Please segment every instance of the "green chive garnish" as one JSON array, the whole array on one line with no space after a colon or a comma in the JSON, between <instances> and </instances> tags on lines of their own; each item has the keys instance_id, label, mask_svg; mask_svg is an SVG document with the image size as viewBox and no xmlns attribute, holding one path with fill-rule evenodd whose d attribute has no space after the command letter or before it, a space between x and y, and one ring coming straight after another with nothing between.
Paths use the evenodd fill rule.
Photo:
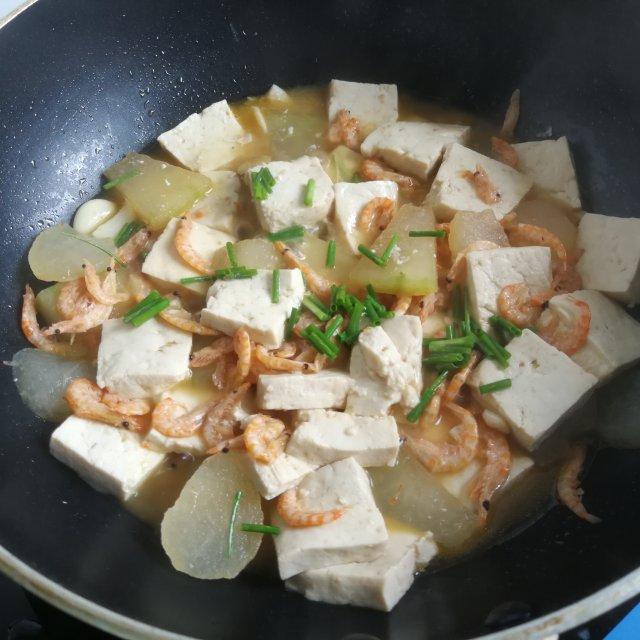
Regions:
<instances>
[{"instance_id":1,"label":"green chive garnish","mask_svg":"<svg viewBox=\"0 0 640 640\"><path fill-rule=\"evenodd\" d=\"M393 251L398 243L398 236L395 232L392 237L384 251L382 257L383 265L386 265Z\"/></svg>"},{"instance_id":2,"label":"green chive garnish","mask_svg":"<svg viewBox=\"0 0 640 640\"><path fill-rule=\"evenodd\" d=\"M317 182L312 178L310 178L307 183L305 189L304 199L304 203L306 207L312 206L313 202L315 187Z\"/></svg>"},{"instance_id":3,"label":"green chive garnish","mask_svg":"<svg viewBox=\"0 0 640 640\"><path fill-rule=\"evenodd\" d=\"M272 525L245 523L241 524L241 530L244 532L249 532L265 534L278 535L281 531L279 527Z\"/></svg>"},{"instance_id":4,"label":"green chive garnish","mask_svg":"<svg viewBox=\"0 0 640 640\"><path fill-rule=\"evenodd\" d=\"M429 237L442 238L446 236L446 232L443 230L411 230L408 235L411 237Z\"/></svg>"},{"instance_id":5,"label":"green chive garnish","mask_svg":"<svg viewBox=\"0 0 640 640\"><path fill-rule=\"evenodd\" d=\"M481 394L485 394L510 388L512 385L511 379L506 379L500 380L490 383L484 385L480 385L478 389Z\"/></svg>"},{"instance_id":6,"label":"green chive garnish","mask_svg":"<svg viewBox=\"0 0 640 640\"><path fill-rule=\"evenodd\" d=\"M295 225L276 232L268 234L267 239L272 242L279 241L284 241L302 238L304 235L304 227L300 225Z\"/></svg>"},{"instance_id":7,"label":"green chive garnish","mask_svg":"<svg viewBox=\"0 0 640 640\"><path fill-rule=\"evenodd\" d=\"M331 319L330 310L326 307L322 301L313 294L310 293L304 296L302 303L303 306L314 314L320 321L325 322Z\"/></svg>"},{"instance_id":8,"label":"green chive garnish","mask_svg":"<svg viewBox=\"0 0 640 640\"><path fill-rule=\"evenodd\" d=\"M429 351L433 353L446 352L469 349L473 348L476 339L472 335L459 338L443 339L430 341L428 345Z\"/></svg>"},{"instance_id":9,"label":"green chive garnish","mask_svg":"<svg viewBox=\"0 0 640 640\"><path fill-rule=\"evenodd\" d=\"M436 365L447 364L460 365L466 360L466 355L461 352L445 352L426 356L423 360L424 363L430 365Z\"/></svg>"},{"instance_id":10,"label":"green chive garnish","mask_svg":"<svg viewBox=\"0 0 640 640\"><path fill-rule=\"evenodd\" d=\"M257 269L252 269L242 266L232 267L234 266L222 269L219 269L214 272L214 278L225 280L240 279L246 279L254 277L257 273Z\"/></svg>"},{"instance_id":11,"label":"green chive garnish","mask_svg":"<svg viewBox=\"0 0 640 640\"><path fill-rule=\"evenodd\" d=\"M188 284L206 282L213 282L216 278L213 276L201 275L203 276L196 276L181 278L179 282L184 285Z\"/></svg>"},{"instance_id":12,"label":"green chive garnish","mask_svg":"<svg viewBox=\"0 0 640 640\"><path fill-rule=\"evenodd\" d=\"M170 302L167 298L162 297L157 291L152 291L148 296L135 306L123 317L123 321L136 327L138 327L156 315L169 306Z\"/></svg>"},{"instance_id":13,"label":"green chive garnish","mask_svg":"<svg viewBox=\"0 0 640 640\"><path fill-rule=\"evenodd\" d=\"M285 324L285 336L288 340L293 332L295 326L299 320L301 315L301 308L298 307L293 309L290 315Z\"/></svg>"},{"instance_id":14,"label":"green chive garnish","mask_svg":"<svg viewBox=\"0 0 640 640\"><path fill-rule=\"evenodd\" d=\"M278 303L280 299L280 269L274 269L272 273L272 277L271 298L272 303Z\"/></svg>"},{"instance_id":15,"label":"green chive garnish","mask_svg":"<svg viewBox=\"0 0 640 640\"><path fill-rule=\"evenodd\" d=\"M446 337L447 339L451 339L455 338L455 328L453 323L450 324L446 326Z\"/></svg>"},{"instance_id":16,"label":"green chive garnish","mask_svg":"<svg viewBox=\"0 0 640 640\"><path fill-rule=\"evenodd\" d=\"M358 251L377 265L381 267L384 266L383 260L373 251L361 243L358 247Z\"/></svg>"},{"instance_id":17,"label":"green chive garnish","mask_svg":"<svg viewBox=\"0 0 640 640\"><path fill-rule=\"evenodd\" d=\"M514 324L505 318L497 315L492 315L489 319L490 324L495 327L500 329L513 336L517 337L522 335L522 330Z\"/></svg>"},{"instance_id":18,"label":"green chive garnish","mask_svg":"<svg viewBox=\"0 0 640 640\"><path fill-rule=\"evenodd\" d=\"M266 199L271 194L273 187L277 182L267 167L263 167L259 171L251 173L252 192L255 200L261 201Z\"/></svg>"},{"instance_id":19,"label":"green chive garnish","mask_svg":"<svg viewBox=\"0 0 640 640\"><path fill-rule=\"evenodd\" d=\"M325 335L316 325L310 324L300 334L311 343L318 351L327 355L332 359L336 358L340 349L328 338Z\"/></svg>"},{"instance_id":20,"label":"green chive garnish","mask_svg":"<svg viewBox=\"0 0 640 640\"><path fill-rule=\"evenodd\" d=\"M108 190L117 186L139 175L141 173L136 170L131 170L112 180L108 182L103 185L103 190Z\"/></svg>"},{"instance_id":21,"label":"green chive garnish","mask_svg":"<svg viewBox=\"0 0 640 640\"><path fill-rule=\"evenodd\" d=\"M398 242L398 235L394 233L383 253L380 257L373 251L361 243L358 247L358 251L363 255L375 263L378 267L385 267L391 255Z\"/></svg>"},{"instance_id":22,"label":"green chive garnish","mask_svg":"<svg viewBox=\"0 0 640 640\"><path fill-rule=\"evenodd\" d=\"M230 265L233 267L238 267L237 259L235 250L235 246L231 241L225 243L226 250Z\"/></svg>"},{"instance_id":23,"label":"green chive garnish","mask_svg":"<svg viewBox=\"0 0 640 640\"><path fill-rule=\"evenodd\" d=\"M228 532L227 547L227 557L231 557L233 547L233 543L235 523L239 506L243 494L240 490L236 492L233 502L229 522Z\"/></svg>"},{"instance_id":24,"label":"green chive garnish","mask_svg":"<svg viewBox=\"0 0 640 640\"><path fill-rule=\"evenodd\" d=\"M465 335L469 335L471 332L471 321L469 309L468 296L467 290L463 288L461 295L462 295L463 313L462 326L462 330Z\"/></svg>"},{"instance_id":25,"label":"green chive garnish","mask_svg":"<svg viewBox=\"0 0 640 640\"><path fill-rule=\"evenodd\" d=\"M426 408L429 402L440 386L446 379L448 372L445 370L437 376L430 386L425 389L422 394L419 402L406 416L409 421L413 423L417 422L420 417Z\"/></svg>"},{"instance_id":26,"label":"green chive garnish","mask_svg":"<svg viewBox=\"0 0 640 640\"><path fill-rule=\"evenodd\" d=\"M348 344L353 344L358 338L360 331L360 323L362 315L364 312L364 304L360 301L356 299L354 302L347 327L345 331L339 337L342 342Z\"/></svg>"},{"instance_id":27,"label":"green chive garnish","mask_svg":"<svg viewBox=\"0 0 640 640\"><path fill-rule=\"evenodd\" d=\"M338 330L342 324L344 319L342 315L336 315L326 324L324 333L327 338L331 338Z\"/></svg>"},{"instance_id":28,"label":"green chive garnish","mask_svg":"<svg viewBox=\"0 0 640 640\"><path fill-rule=\"evenodd\" d=\"M377 326L381 324L380 316L377 311L375 307L375 302L371 296L367 295L364 300L364 304L365 312L370 322L373 326Z\"/></svg>"},{"instance_id":29,"label":"green chive garnish","mask_svg":"<svg viewBox=\"0 0 640 640\"><path fill-rule=\"evenodd\" d=\"M123 268L127 268L127 265L123 262L113 253L104 248L99 245L94 243L87 239L74 234L63 231L63 235L74 239L89 245L98 250L113 258L117 264Z\"/></svg>"},{"instance_id":30,"label":"green chive garnish","mask_svg":"<svg viewBox=\"0 0 640 640\"><path fill-rule=\"evenodd\" d=\"M143 225L135 221L132 221L125 224L120 230L116 236L114 240L114 244L119 248L123 245L138 231L143 228Z\"/></svg>"},{"instance_id":31,"label":"green chive garnish","mask_svg":"<svg viewBox=\"0 0 640 640\"><path fill-rule=\"evenodd\" d=\"M336 261L336 250L337 248L336 241L333 239L328 242L326 260L325 265L329 268L334 268Z\"/></svg>"},{"instance_id":32,"label":"green chive garnish","mask_svg":"<svg viewBox=\"0 0 640 640\"><path fill-rule=\"evenodd\" d=\"M508 361L510 357L510 353L493 338L479 327L475 321L471 319L471 329L476 339L476 343L485 354L488 357L495 360L505 369L508 365Z\"/></svg>"}]
</instances>

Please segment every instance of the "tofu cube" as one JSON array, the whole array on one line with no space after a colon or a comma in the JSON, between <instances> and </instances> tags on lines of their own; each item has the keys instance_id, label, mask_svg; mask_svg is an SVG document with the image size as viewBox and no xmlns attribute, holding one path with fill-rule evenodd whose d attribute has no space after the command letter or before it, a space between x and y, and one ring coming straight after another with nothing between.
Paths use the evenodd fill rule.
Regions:
<instances>
[{"instance_id":1,"label":"tofu cube","mask_svg":"<svg viewBox=\"0 0 640 640\"><path fill-rule=\"evenodd\" d=\"M99 386L129 398L154 398L175 384L190 377L189 359L192 343L192 335L163 323L153 317L138 327L126 324L120 319L113 319L105 321L102 326L102 336L98 351L97 374L97 382Z\"/></svg>"},{"instance_id":2,"label":"tofu cube","mask_svg":"<svg viewBox=\"0 0 640 640\"><path fill-rule=\"evenodd\" d=\"M502 369L492 360L484 359L470 377L470 385L475 389L482 385L507 378L511 379L512 384L510 388L487 394L476 394L481 405L500 415L508 422L512 434L524 448L533 449L552 429L561 418L580 401L597 382L597 378L584 370L566 355L547 343L530 330L525 329L521 336L513 339L508 346L511 357L506 368Z\"/></svg>"},{"instance_id":3,"label":"tofu cube","mask_svg":"<svg viewBox=\"0 0 640 640\"><path fill-rule=\"evenodd\" d=\"M443 124L424 122L394 122L383 125L372 132L363 142L360 150L363 155L368 157L377 156L393 168L402 173L414 176L423 180L428 180L441 159L446 146L455 142L463 145L469 137L470 126Z\"/></svg>"},{"instance_id":4,"label":"tofu cube","mask_svg":"<svg viewBox=\"0 0 640 640\"><path fill-rule=\"evenodd\" d=\"M456 143L452 143L445 151L442 163L437 173L427 198L433 207L438 218L442 220L451 220L458 211L480 212L490 209L498 220L514 209L531 188L533 183L530 178L506 165ZM474 172L478 166L482 167L493 185L500 195L498 202L489 204L479 198L473 185L465 176L465 172Z\"/></svg>"},{"instance_id":5,"label":"tofu cube","mask_svg":"<svg viewBox=\"0 0 640 640\"><path fill-rule=\"evenodd\" d=\"M183 278L203 275L185 263L178 253L175 246L175 237L181 219L173 218L167 225L164 230L153 245L142 266L142 272L170 285L176 285L187 288L199 294L204 295L208 288L208 283L194 283L183 285L179 282ZM212 261L215 252L229 241L235 241L235 237L221 231L194 222L194 229L191 235L191 244L195 251L206 260Z\"/></svg>"},{"instance_id":6,"label":"tofu cube","mask_svg":"<svg viewBox=\"0 0 640 640\"><path fill-rule=\"evenodd\" d=\"M561 316L563 322L572 323L579 314L579 310L571 300L580 300L589 306L591 317L586 345L570 357L581 367L602 381L608 379L620 369L640 360L640 324L628 314L617 304L599 292L590 290L582 290L568 294L556 296L549 301L549 309Z\"/></svg>"},{"instance_id":7,"label":"tofu cube","mask_svg":"<svg viewBox=\"0 0 640 640\"><path fill-rule=\"evenodd\" d=\"M259 408L270 410L322 409L340 408L344 407L347 395L352 385L351 377L339 371L330 370L309 374L296 373L284 374L264 374L259 376L257 386L257 403Z\"/></svg>"},{"instance_id":8,"label":"tofu cube","mask_svg":"<svg viewBox=\"0 0 640 640\"><path fill-rule=\"evenodd\" d=\"M284 104L289 103L291 99L288 93L283 89L274 83L267 92L265 96L269 101L276 104L280 106Z\"/></svg>"},{"instance_id":9,"label":"tofu cube","mask_svg":"<svg viewBox=\"0 0 640 640\"><path fill-rule=\"evenodd\" d=\"M192 114L172 129L160 135L157 140L163 148L187 168L203 173L224 167L240 154L242 145L246 142L245 132L233 114L226 100L222 100L211 105L199 113Z\"/></svg>"},{"instance_id":10,"label":"tofu cube","mask_svg":"<svg viewBox=\"0 0 640 640\"><path fill-rule=\"evenodd\" d=\"M391 406L401 401L406 406L416 405L422 390L422 326L417 316L405 315L387 319L378 327L367 328L360 335L358 344L352 349L350 364L350 374L354 381L352 388L347 399L346 411L353 414L373 416L386 414Z\"/></svg>"},{"instance_id":11,"label":"tofu cube","mask_svg":"<svg viewBox=\"0 0 640 640\"><path fill-rule=\"evenodd\" d=\"M378 127L389 122L395 122L398 117L398 97L397 86L392 84L376 84L345 81L333 79L329 85L328 117L331 123L341 110L346 110L359 121L361 133L366 135Z\"/></svg>"},{"instance_id":12,"label":"tofu cube","mask_svg":"<svg viewBox=\"0 0 640 640\"><path fill-rule=\"evenodd\" d=\"M249 456L244 457L248 473L262 497L267 500L271 500L289 489L298 485L304 477L317 469L318 465L296 457L285 452L280 455L272 462L267 464L256 461Z\"/></svg>"},{"instance_id":13,"label":"tofu cube","mask_svg":"<svg viewBox=\"0 0 640 640\"><path fill-rule=\"evenodd\" d=\"M518 155L518 169L533 180L535 188L545 192L554 198L574 209L581 209L581 205L575 169L567 140L564 136L556 140L549 140L526 142L513 145Z\"/></svg>"},{"instance_id":14,"label":"tofu cube","mask_svg":"<svg viewBox=\"0 0 640 640\"><path fill-rule=\"evenodd\" d=\"M280 577L284 580L303 571L352 562L362 562L376 559L384 549L389 536L383 518L374 501L369 477L364 469L351 457L322 467L306 476L297 487L297 499L302 511L319 512L345 507L345 511L339 518L321 526L309 527L289 527L277 513L273 516L274 523L282 530L275 540Z\"/></svg>"},{"instance_id":15,"label":"tofu cube","mask_svg":"<svg viewBox=\"0 0 640 640\"><path fill-rule=\"evenodd\" d=\"M238 227L238 211L240 192L240 179L234 171L209 171L204 174L210 179L213 186L209 193L196 203L190 212L190 218L202 225L230 234L235 235Z\"/></svg>"},{"instance_id":16,"label":"tofu cube","mask_svg":"<svg viewBox=\"0 0 640 640\"><path fill-rule=\"evenodd\" d=\"M597 214L585 213L578 226L577 248L585 250L577 265L577 269L582 278L584 288L600 291L622 302L633 305L640 301L640 218L622 218Z\"/></svg>"},{"instance_id":17,"label":"tofu cube","mask_svg":"<svg viewBox=\"0 0 640 640\"><path fill-rule=\"evenodd\" d=\"M552 273L551 253L548 247L531 246L533 247L509 247L490 250L468 252L467 259L467 286L471 314L484 330L490 330L488 318L498 312L498 297L503 287L511 284L524 283L533 291L547 290L551 285Z\"/></svg>"},{"instance_id":18,"label":"tofu cube","mask_svg":"<svg viewBox=\"0 0 640 640\"><path fill-rule=\"evenodd\" d=\"M398 185L391 181L367 181L358 183L339 182L334 185L335 195L335 224L344 238L348 246L354 254L358 254L358 244L370 245L371 241L370 235L360 229L358 223L359 217L362 210L373 198L390 198L397 206L398 192Z\"/></svg>"},{"instance_id":19,"label":"tofu cube","mask_svg":"<svg viewBox=\"0 0 640 640\"><path fill-rule=\"evenodd\" d=\"M280 293L279 302L275 303L271 300L272 270L259 269L257 275L246 279L216 280L207 292L207 306L201 311L201 323L232 336L238 328L244 327L252 339L270 349L279 347L284 340L285 324L294 307L299 307L305 292L305 287L301 272L297 269L280 269Z\"/></svg>"},{"instance_id":20,"label":"tofu cube","mask_svg":"<svg viewBox=\"0 0 640 640\"><path fill-rule=\"evenodd\" d=\"M392 416L373 417L357 416L342 412L322 410L305 410L298 413L296 428L287 445L287 453L320 466L351 457L364 467L373 466L392 466L396 461L400 442L396 421Z\"/></svg>"},{"instance_id":21,"label":"tofu cube","mask_svg":"<svg viewBox=\"0 0 640 640\"><path fill-rule=\"evenodd\" d=\"M117 496L121 500L126 501L136 494L146 479L160 467L166 455L142 447L140 435L99 422L71 416L52 432L50 443L50 449L53 456L70 467L88 483L97 490Z\"/></svg>"},{"instance_id":22,"label":"tofu cube","mask_svg":"<svg viewBox=\"0 0 640 640\"><path fill-rule=\"evenodd\" d=\"M97 227L91 234L94 237L101 239L114 239L125 225L136 220L134 212L126 205L122 206L116 214Z\"/></svg>"},{"instance_id":23,"label":"tofu cube","mask_svg":"<svg viewBox=\"0 0 640 640\"><path fill-rule=\"evenodd\" d=\"M418 535L410 532L389 532L389 539L381 555L374 560L366 562L357 562L306 571L286 580L285 587L302 594L308 599L333 604L346 604L390 612L413 583L415 571L419 568L424 567L438 551L431 534Z\"/></svg>"},{"instance_id":24,"label":"tofu cube","mask_svg":"<svg viewBox=\"0 0 640 640\"><path fill-rule=\"evenodd\" d=\"M276 181L271 192L264 200L253 199L258 217L264 230L270 233L295 225L314 227L325 221L331 209L334 200L333 183L322 167L318 157L303 156L293 161L275 161L251 167L244 176L253 196L252 174L266 167ZM311 206L305 205L304 201L307 185L310 179L316 180Z\"/></svg>"}]
</instances>

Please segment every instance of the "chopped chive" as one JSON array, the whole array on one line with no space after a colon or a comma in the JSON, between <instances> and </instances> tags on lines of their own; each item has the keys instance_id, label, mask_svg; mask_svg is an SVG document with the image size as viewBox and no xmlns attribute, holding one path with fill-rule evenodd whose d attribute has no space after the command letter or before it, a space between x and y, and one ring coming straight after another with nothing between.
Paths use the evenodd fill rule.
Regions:
<instances>
[{"instance_id":1,"label":"chopped chive","mask_svg":"<svg viewBox=\"0 0 640 640\"><path fill-rule=\"evenodd\" d=\"M505 349L493 338L483 330L477 324L474 320L471 320L471 329L476 339L476 343L485 354L488 357L495 360L505 369L508 365L508 361L510 357L510 353Z\"/></svg>"},{"instance_id":2,"label":"chopped chive","mask_svg":"<svg viewBox=\"0 0 640 640\"><path fill-rule=\"evenodd\" d=\"M314 314L317 318L323 322L330 320L331 316L330 311L322 302L322 301L313 294L310 293L304 296L302 303L303 306Z\"/></svg>"},{"instance_id":3,"label":"chopped chive","mask_svg":"<svg viewBox=\"0 0 640 640\"><path fill-rule=\"evenodd\" d=\"M271 298L272 303L278 303L280 299L280 269L274 269L272 273L272 277Z\"/></svg>"},{"instance_id":4,"label":"chopped chive","mask_svg":"<svg viewBox=\"0 0 640 640\"><path fill-rule=\"evenodd\" d=\"M257 269L249 269L243 266L238 266L236 267L230 267L216 270L214 273L215 278L224 280L241 279L246 279L254 277L257 273Z\"/></svg>"},{"instance_id":5,"label":"chopped chive","mask_svg":"<svg viewBox=\"0 0 640 640\"><path fill-rule=\"evenodd\" d=\"M295 326L299 320L301 315L301 308L297 307L292 310L291 314L287 320L285 324L285 336L287 339L291 337L293 330Z\"/></svg>"},{"instance_id":6,"label":"chopped chive","mask_svg":"<svg viewBox=\"0 0 640 640\"><path fill-rule=\"evenodd\" d=\"M394 312L389 310L380 302L374 289L372 285L368 284L366 287L371 304L377 313L381 318L390 318L395 316Z\"/></svg>"},{"instance_id":7,"label":"chopped chive","mask_svg":"<svg viewBox=\"0 0 640 640\"><path fill-rule=\"evenodd\" d=\"M428 345L429 350L433 353L460 349L470 349L474 346L475 340L473 335L460 338L442 339L430 341Z\"/></svg>"},{"instance_id":8,"label":"chopped chive","mask_svg":"<svg viewBox=\"0 0 640 640\"><path fill-rule=\"evenodd\" d=\"M454 339L455 337L455 328L453 323L450 324L446 326L446 338L449 339Z\"/></svg>"},{"instance_id":9,"label":"chopped chive","mask_svg":"<svg viewBox=\"0 0 640 640\"><path fill-rule=\"evenodd\" d=\"M360 331L360 323L362 315L364 311L364 304L360 301L356 299L354 302L352 312L351 310L349 321L346 330L340 336L341 341L347 344L353 344L358 338Z\"/></svg>"},{"instance_id":10,"label":"chopped chive","mask_svg":"<svg viewBox=\"0 0 640 640\"><path fill-rule=\"evenodd\" d=\"M317 326L310 324L300 334L311 343L318 351L327 355L333 360L338 354L339 350L337 346L327 338Z\"/></svg>"},{"instance_id":11,"label":"chopped chive","mask_svg":"<svg viewBox=\"0 0 640 640\"><path fill-rule=\"evenodd\" d=\"M116 178L109 181L103 185L103 190L108 190L117 186L139 175L141 173L136 170L132 170L127 172Z\"/></svg>"},{"instance_id":12,"label":"chopped chive","mask_svg":"<svg viewBox=\"0 0 640 640\"><path fill-rule=\"evenodd\" d=\"M452 364L459 365L463 363L466 358L466 355L460 352L444 352L425 357L423 359L423 363L431 365L440 364Z\"/></svg>"},{"instance_id":13,"label":"chopped chive","mask_svg":"<svg viewBox=\"0 0 640 640\"><path fill-rule=\"evenodd\" d=\"M182 278L179 280L180 284L188 284L204 282L211 282L215 280L215 276L201 275L203 276L195 276Z\"/></svg>"},{"instance_id":14,"label":"chopped chive","mask_svg":"<svg viewBox=\"0 0 640 640\"><path fill-rule=\"evenodd\" d=\"M255 200L261 201L266 199L271 194L273 187L277 182L267 167L263 167L259 171L251 173L252 192Z\"/></svg>"},{"instance_id":15,"label":"chopped chive","mask_svg":"<svg viewBox=\"0 0 640 640\"><path fill-rule=\"evenodd\" d=\"M462 330L465 335L469 335L471 332L471 321L469 309L468 296L467 290L463 289L461 294L462 298L463 312L462 326Z\"/></svg>"},{"instance_id":16,"label":"chopped chive","mask_svg":"<svg viewBox=\"0 0 640 640\"><path fill-rule=\"evenodd\" d=\"M328 241L326 260L325 265L329 268L334 268L336 263L336 248L337 250L336 241L332 239Z\"/></svg>"},{"instance_id":17,"label":"chopped chive","mask_svg":"<svg viewBox=\"0 0 640 640\"><path fill-rule=\"evenodd\" d=\"M398 243L398 234L394 233L386 248L385 249L381 258L384 266L386 265L393 251Z\"/></svg>"},{"instance_id":18,"label":"chopped chive","mask_svg":"<svg viewBox=\"0 0 640 640\"><path fill-rule=\"evenodd\" d=\"M503 330L512 336L518 337L522 335L522 330L514 324L505 318L497 315L492 315L489 319L490 324L495 327Z\"/></svg>"},{"instance_id":19,"label":"chopped chive","mask_svg":"<svg viewBox=\"0 0 640 640\"><path fill-rule=\"evenodd\" d=\"M377 302L379 302L379 300L375 291L372 285L367 283L366 288L367 292L370 297Z\"/></svg>"},{"instance_id":20,"label":"chopped chive","mask_svg":"<svg viewBox=\"0 0 640 640\"><path fill-rule=\"evenodd\" d=\"M231 557L233 547L234 531L235 523L240 502L243 494L241 490L236 492L233 500L228 529L227 548L227 557Z\"/></svg>"},{"instance_id":21,"label":"chopped chive","mask_svg":"<svg viewBox=\"0 0 640 640\"><path fill-rule=\"evenodd\" d=\"M143 225L135 221L132 221L125 224L120 230L114 239L114 243L118 248L125 244L136 232L143 228Z\"/></svg>"},{"instance_id":22,"label":"chopped chive","mask_svg":"<svg viewBox=\"0 0 640 640\"><path fill-rule=\"evenodd\" d=\"M411 230L408 235L411 237L429 237L442 238L446 236L446 232L443 230Z\"/></svg>"},{"instance_id":23,"label":"chopped chive","mask_svg":"<svg viewBox=\"0 0 640 640\"><path fill-rule=\"evenodd\" d=\"M304 201L304 205L308 207L312 206L313 202L315 187L317 182L312 178L310 178L307 183L305 188Z\"/></svg>"},{"instance_id":24,"label":"chopped chive","mask_svg":"<svg viewBox=\"0 0 640 640\"><path fill-rule=\"evenodd\" d=\"M365 312L369 320L373 326L377 326L381 324L380 316L377 311L375 307L375 302L368 294L364 300L364 304Z\"/></svg>"},{"instance_id":25,"label":"chopped chive","mask_svg":"<svg viewBox=\"0 0 640 640\"><path fill-rule=\"evenodd\" d=\"M123 317L123 321L127 322L133 317L150 307L156 302L162 298L158 291L152 290L147 296L128 311Z\"/></svg>"},{"instance_id":26,"label":"chopped chive","mask_svg":"<svg viewBox=\"0 0 640 640\"><path fill-rule=\"evenodd\" d=\"M242 523L241 528L242 532L250 532L266 534L278 535L281 531L279 527L273 525L269 525L248 523Z\"/></svg>"},{"instance_id":27,"label":"chopped chive","mask_svg":"<svg viewBox=\"0 0 640 640\"><path fill-rule=\"evenodd\" d=\"M238 267L237 259L236 254L235 247L233 243L228 241L225 246L230 265L233 267Z\"/></svg>"},{"instance_id":28,"label":"chopped chive","mask_svg":"<svg viewBox=\"0 0 640 640\"><path fill-rule=\"evenodd\" d=\"M95 243L94 243L87 239L74 234L63 231L63 235L72 238L89 245L98 250L113 258L117 264L123 268L127 268L127 265L123 262L113 253Z\"/></svg>"},{"instance_id":29,"label":"chopped chive","mask_svg":"<svg viewBox=\"0 0 640 640\"><path fill-rule=\"evenodd\" d=\"M149 308L144 311L140 314L132 318L129 322L135 327L139 327L144 323L151 319L165 309L170 305L170 301L165 298L161 298Z\"/></svg>"},{"instance_id":30,"label":"chopped chive","mask_svg":"<svg viewBox=\"0 0 640 640\"><path fill-rule=\"evenodd\" d=\"M508 378L506 379L500 380L490 383L484 385L480 385L478 389L481 394L485 394L510 388L512 385L512 380Z\"/></svg>"},{"instance_id":31,"label":"chopped chive","mask_svg":"<svg viewBox=\"0 0 640 640\"><path fill-rule=\"evenodd\" d=\"M331 338L338 330L342 324L344 319L342 315L336 315L326 325L324 333L327 338Z\"/></svg>"},{"instance_id":32,"label":"chopped chive","mask_svg":"<svg viewBox=\"0 0 640 640\"><path fill-rule=\"evenodd\" d=\"M384 263L381 257L380 257L373 251L361 243L358 247L358 251L377 265L383 268Z\"/></svg>"},{"instance_id":33,"label":"chopped chive","mask_svg":"<svg viewBox=\"0 0 640 640\"><path fill-rule=\"evenodd\" d=\"M426 408L429 402L442 383L443 385L448 373L447 369L439 374L431 384L431 385L424 390L418 403L406 416L409 421L413 423L417 422L420 417Z\"/></svg>"},{"instance_id":34,"label":"chopped chive","mask_svg":"<svg viewBox=\"0 0 640 640\"><path fill-rule=\"evenodd\" d=\"M279 241L284 241L302 238L304 235L304 227L300 225L295 225L276 232L268 234L267 239L272 242Z\"/></svg>"}]
</instances>

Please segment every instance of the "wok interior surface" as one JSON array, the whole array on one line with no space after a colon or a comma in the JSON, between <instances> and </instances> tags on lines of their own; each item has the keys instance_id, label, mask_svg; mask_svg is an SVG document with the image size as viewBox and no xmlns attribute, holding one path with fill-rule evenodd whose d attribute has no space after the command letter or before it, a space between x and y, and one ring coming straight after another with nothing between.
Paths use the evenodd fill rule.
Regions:
<instances>
[{"instance_id":1,"label":"wok interior surface","mask_svg":"<svg viewBox=\"0 0 640 640\"><path fill-rule=\"evenodd\" d=\"M521 140L568 135L573 149L586 210L625 216L635 215L640 193L635 156L640 140L635 120L640 106L640 78L631 62L638 59L640 6L631 2L462 2L414 0L401 3L333 1L319 3L144 0L41 0L0 30L0 201L3 291L0 331L2 361L24 346L17 321L18 298L27 278L25 252L42 227L70 218L77 205L99 190L101 171L130 150L145 148L163 131L216 100L263 93L273 81L283 87L326 82L333 77L372 82L397 82L403 90L425 98L435 98L499 121L512 89L521 88L523 107L518 135ZM355 632L385 638L471 638L493 630L483 624L488 613L502 601L526 602L535 617L565 607L619 579L640 565L640 451L607 449L599 452L584 484L590 509L605 519L600 526L588 526L566 510L554 509L519 535L459 563L423 575L391 614L311 603L282 589L279 583L247 575L233 581L198 581L172 570L155 531L122 509L115 499L97 493L47 453L50 425L36 419L20 402L9 367L2 367L3 436L0 454L0 544L24 562L61 585L111 610L160 628L200 638L341 638ZM596 419L617 427L637 421L640 372L631 370L602 395Z\"/></svg>"}]
</instances>

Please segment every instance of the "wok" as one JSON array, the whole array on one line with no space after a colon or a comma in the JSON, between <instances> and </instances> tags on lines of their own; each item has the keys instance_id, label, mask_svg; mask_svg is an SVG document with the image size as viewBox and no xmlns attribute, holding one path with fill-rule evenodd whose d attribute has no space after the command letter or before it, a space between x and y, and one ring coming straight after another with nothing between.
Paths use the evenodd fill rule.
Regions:
<instances>
[{"instance_id":1,"label":"wok","mask_svg":"<svg viewBox=\"0 0 640 640\"><path fill-rule=\"evenodd\" d=\"M399 83L401 90L474 111L498 122L513 88L520 87L524 99L519 138L568 135L574 151L585 209L634 216L640 199L638 172L640 77L634 65L640 54L640 4L631 1L504 1L408 0L403 2L327 0L321 2L189 0L39 0L0 29L0 186L2 305L0 309L0 348L3 361L24 345L18 326L18 299L28 277L25 254L34 236L44 227L69 218L78 204L99 190L101 171L131 149L141 149L188 114L222 98L236 99L265 91L273 81L282 86L327 82L331 78ZM604 518L603 525L589 526L565 510L554 508L531 527L486 552L422 576L391 614L311 603L268 580L246 575L234 581L199 582L173 570L163 553L157 532L125 512L113 498L97 493L47 453L50 425L34 418L18 399L9 367L0 368L3 419L0 443L0 567L18 582L65 611L122 637L141 638L369 638L449 640L476 637L535 638L573 626L640 591L640 453L606 448L598 454L585 482L590 509ZM615 427L632 425L638 414L638 373L631 370L600 403L596 420ZM497 631L484 623L490 611L506 600L523 603L507 631Z\"/></svg>"}]
</instances>

